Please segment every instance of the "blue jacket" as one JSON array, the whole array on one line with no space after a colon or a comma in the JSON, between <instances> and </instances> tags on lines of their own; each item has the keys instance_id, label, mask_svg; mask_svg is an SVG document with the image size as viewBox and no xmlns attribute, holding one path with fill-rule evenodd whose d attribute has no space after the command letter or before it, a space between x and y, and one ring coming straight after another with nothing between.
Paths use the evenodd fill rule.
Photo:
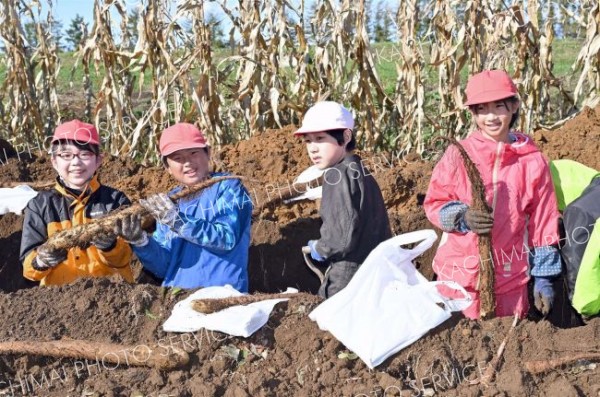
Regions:
<instances>
[{"instance_id":1,"label":"blue jacket","mask_svg":"<svg viewBox=\"0 0 600 397\"><path fill-rule=\"evenodd\" d=\"M161 223L157 223L157 228L147 245L140 247L133 247L134 252L140 260L145 268L164 280L162 286L186 288L231 285L240 292L248 292L248 253L250 242L250 234L252 207L251 199L240 180L230 179L213 185L201 192L198 196L187 199L182 199L178 201L180 218L172 229ZM169 193L176 193L183 188L178 187ZM211 178L227 175L214 173Z\"/></svg>"}]
</instances>

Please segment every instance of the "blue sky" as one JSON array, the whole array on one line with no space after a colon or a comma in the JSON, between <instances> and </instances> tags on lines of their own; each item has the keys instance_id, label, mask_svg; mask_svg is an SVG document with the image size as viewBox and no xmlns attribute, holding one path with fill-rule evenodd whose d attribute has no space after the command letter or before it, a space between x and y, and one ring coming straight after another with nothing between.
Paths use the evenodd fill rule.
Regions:
<instances>
[{"instance_id":1,"label":"blue sky","mask_svg":"<svg viewBox=\"0 0 600 397\"><path fill-rule=\"evenodd\" d=\"M93 18L93 12L94 0L53 0L54 14L54 18L61 21L65 28L69 25L72 19L78 14L83 16L84 20L91 25ZM131 9L137 8L142 1L140 0L124 0L124 3L130 11ZM206 10L215 12L221 8L211 3L206 3ZM46 0L41 1L45 10L48 5L48 1ZM176 6L178 2L174 2L174 6Z\"/></svg>"},{"instance_id":2,"label":"blue sky","mask_svg":"<svg viewBox=\"0 0 600 397\"><path fill-rule=\"evenodd\" d=\"M93 8L94 0L55 0L54 5L54 17L62 22L64 27L68 26L73 18L78 14L82 16L90 25L93 18Z\"/></svg>"}]
</instances>

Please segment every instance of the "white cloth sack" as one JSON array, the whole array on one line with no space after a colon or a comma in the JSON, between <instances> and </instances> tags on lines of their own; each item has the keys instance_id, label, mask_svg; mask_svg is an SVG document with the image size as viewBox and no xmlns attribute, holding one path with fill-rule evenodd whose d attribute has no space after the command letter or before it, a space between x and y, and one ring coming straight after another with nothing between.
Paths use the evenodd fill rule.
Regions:
<instances>
[{"instance_id":1,"label":"white cloth sack","mask_svg":"<svg viewBox=\"0 0 600 397\"><path fill-rule=\"evenodd\" d=\"M257 302L244 306L234 306L215 313L207 314L200 313L192 309L191 302L197 299L222 298L245 295L235 290L231 285L207 287L199 290L175 305L171 315L163 325L163 330L167 332L195 332L202 328L225 333L235 336L247 337L251 335L266 323L273 308L277 303L288 299L273 299ZM289 288L285 293L297 292L294 288Z\"/></svg>"},{"instance_id":2,"label":"white cloth sack","mask_svg":"<svg viewBox=\"0 0 600 397\"><path fill-rule=\"evenodd\" d=\"M317 180L319 178L324 174L324 170L319 169L315 164L305 170L294 180L293 184L302 183L306 183ZM322 186L318 186L313 188L308 188L304 193L300 195L285 201L286 203L295 201L300 200L314 200L322 198Z\"/></svg>"},{"instance_id":3,"label":"white cloth sack","mask_svg":"<svg viewBox=\"0 0 600 397\"><path fill-rule=\"evenodd\" d=\"M382 242L372 251L346 287L313 310L309 316L323 330L329 331L341 342L360 357L369 368L374 368L388 357L416 341L431 329L450 318L452 311L463 310L472 304L470 296L462 287L453 282L430 282L416 270L412 261L432 246L437 237L433 230L422 230L397 236ZM436 288L439 283L464 293L464 299L450 300L441 295ZM422 241L413 249L404 249L399 246ZM444 309L437 304L442 302Z\"/></svg>"},{"instance_id":4,"label":"white cloth sack","mask_svg":"<svg viewBox=\"0 0 600 397\"><path fill-rule=\"evenodd\" d=\"M28 202L39 193L27 185L20 185L13 188L0 188L0 216L10 212L20 215Z\"/></svg>"}]
</instances>

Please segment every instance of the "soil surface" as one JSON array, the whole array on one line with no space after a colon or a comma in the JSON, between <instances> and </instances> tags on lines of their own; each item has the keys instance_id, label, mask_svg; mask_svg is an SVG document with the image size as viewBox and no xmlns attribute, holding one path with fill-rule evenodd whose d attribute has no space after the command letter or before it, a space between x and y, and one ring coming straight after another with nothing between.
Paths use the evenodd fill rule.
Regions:
<instances>
[{"instance_id":1,"label":"soil surface","mask_svg":"<svg viewBox=\"0 0 600 397\"><path fill-rule=\"evenodd\" d=\"M526 361L569 357L588 352L600 353L600 319L594 318L584 326L572 327L569 307L559 305L547 322L534 313L519 323L509 339L495 379L488 386L480 384L481 374L496 354L512 323L512 318L473 322L456 316L371 371L330 334L322 331L306 315L319 303L317 298L296 299L277 305L267 324L249 338L237 338L214 332L182 334L165 333L161 327L175 303L190 293L164 289L136 264L137 284L131 285L115 279L90 279L59 287L39 287L22 279L19 252L22 217L10 213L0 217L0 341L75 339L116 343L126 346L156 345L182 347L190 353L190 363L181 369L170 371L111 364L103 360L63 359L17 354L0 354L0 395L58 396L480 396L600 396L600 363L583 359L534 376L525 369ZM292 204L264 205L294 180L310 164L303 145L292 137L293 128L274 130L213 152L214 168L243 176L257 208L253 219L250 261L251 291L277 292L291 286L307 292L316 292L319 280L306 268L299 249L319 234L318 202L299 202ZM395 234L432 227L425 216L421 205L435 161L400 154L360 152L365 164L380 184ZM570 158L600 170L600 108L586 110L557 130L534 132L534 138L549 159ZM160 167L146 167L125 158L106 158L99 174L103 183L122 190L133 200L174 187L173 179ZM18 153L7 142L0 139L0 183L53 181L55 173L44 153ZM432 278L431 264L434 248L415 262L425 277Z\"/></svg>"}]
</instances>

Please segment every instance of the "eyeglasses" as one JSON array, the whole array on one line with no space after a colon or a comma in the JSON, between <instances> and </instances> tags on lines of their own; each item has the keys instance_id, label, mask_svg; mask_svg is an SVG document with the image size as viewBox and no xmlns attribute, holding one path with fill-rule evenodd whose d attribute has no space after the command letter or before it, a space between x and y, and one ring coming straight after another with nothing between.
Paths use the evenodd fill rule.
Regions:
<instances>
[{"instance_id":1,"label":"eyeglasses","mask_svg":"<svg viewBox=\"0 0 600 397\"><path fill-rule=\"evenodd\" d=\"M56 153L55 155L66 161L70 161L74 159L76 157L81 160L88 160L94 157L96 155L92 152L88 151L83 151L76 154L71 152L66 152Z\"/></svg>"}]
</instances>

